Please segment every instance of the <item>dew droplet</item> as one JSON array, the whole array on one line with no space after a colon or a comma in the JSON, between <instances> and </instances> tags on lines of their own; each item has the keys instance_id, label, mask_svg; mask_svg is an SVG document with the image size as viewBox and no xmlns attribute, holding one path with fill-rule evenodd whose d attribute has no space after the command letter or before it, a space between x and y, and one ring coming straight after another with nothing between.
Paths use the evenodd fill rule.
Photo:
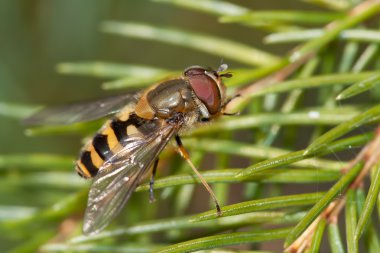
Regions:
<instances>
[{"instance_id":1,"label":"dew droplet","mask_svg":"<svg viewBox=\"0 0 380 253\"><path fill-rule=\"evenodd\" d=\"M320 113L317 111L310 111L308 114L309 118L313 119L317 119L320 118Z\"/></svg>"}]
</instances>

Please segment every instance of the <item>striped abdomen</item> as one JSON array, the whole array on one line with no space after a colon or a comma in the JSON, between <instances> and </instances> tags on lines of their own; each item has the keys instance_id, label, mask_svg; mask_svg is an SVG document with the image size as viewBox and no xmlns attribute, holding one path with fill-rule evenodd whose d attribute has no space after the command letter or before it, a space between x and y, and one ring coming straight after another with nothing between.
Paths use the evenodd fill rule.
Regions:
<instances>
[{"instance_id":1,"label":"striped abdomen","mask_svg":"<svg viewBox=\"0 0 380 253\"><path fill-rule=\"evenodd\" d=\"M147 120L139 117L129 109L118 114L115 118L108 122L103 127L88 144L84 147L76 164L76 169L79 175L85 178L90 178L96 175L101 167L115 152L120 150L125 145L123 145L130 135L146 135L156 129L158 123L153 120Z\"/></svg>"}]
</instances>

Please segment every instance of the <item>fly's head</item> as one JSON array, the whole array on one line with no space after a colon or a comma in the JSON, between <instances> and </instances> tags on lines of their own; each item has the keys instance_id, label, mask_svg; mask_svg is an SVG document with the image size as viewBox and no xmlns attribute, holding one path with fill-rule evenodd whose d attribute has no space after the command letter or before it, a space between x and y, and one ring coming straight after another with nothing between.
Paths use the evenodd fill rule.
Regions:
<instances>
[{"instance_id":1,"label":"fly's head","mask_svg":"<svg viewBox=\"0 0 380 253\"><path fill-rule=\"evenodd\" d=\"M228 69L227 64L222 64L217 70L207 69L203 67L197 66L192 66L185 69L184 73L184 77L186 78L198 99L201 101L200 110L201 116L200 121L208 121L213 118L221 114L221 113L226 101L225 87L222 80L223 77L229 78L232 75L229 73L221 73Z\"/></svg>"}]
</instances>

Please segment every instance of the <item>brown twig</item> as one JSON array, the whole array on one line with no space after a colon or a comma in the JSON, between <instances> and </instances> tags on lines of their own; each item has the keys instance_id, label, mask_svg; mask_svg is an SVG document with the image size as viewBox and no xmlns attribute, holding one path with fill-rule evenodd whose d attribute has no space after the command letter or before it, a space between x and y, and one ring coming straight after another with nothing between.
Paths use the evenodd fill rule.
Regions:
<instances>
[{"instance_id":1,"label":"brown twig","mask_svg":"<svg viewBox=\"0 0 380 253\"><path fill-rule=\"evenodd\" d=\"M348 189L356 189L360 187L364 184L364 180L369 174L374 165L380 160L380 125L375 131L375 135L374 139L365 146L362 149L357 155L349 164L348 166L341 169L342 173L345 173L363 161L364 163L363 167L358 175L353 182L349 185ZM339 215L345 206L346 202L346 198L347 188L341 198L332 202L311 224L286 250L287 252L298 253L302 252L309 247L317 225L321 219L325 219L329 223L336 224L338 220Z\"/></svg>"}]
</instances>

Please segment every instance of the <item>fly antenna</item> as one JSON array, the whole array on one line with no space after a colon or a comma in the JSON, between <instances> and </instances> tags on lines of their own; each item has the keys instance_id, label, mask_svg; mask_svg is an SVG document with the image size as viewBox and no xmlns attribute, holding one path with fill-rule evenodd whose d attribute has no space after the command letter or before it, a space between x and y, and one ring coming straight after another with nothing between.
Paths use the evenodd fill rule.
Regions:
<instances>
[{"instance_id":1,"label":"fly antenna","mask_svg":"<svg viewBox=\"0 0 380 253\"><path fill-rule=\"evenodd\" d=\"M228 69L228 65L226 63L222 63L219 67L217 71L219 73L227 70Z\"/></svg>"},{"instance_id":2,"label":"fly antenna","mask_svg":"<svg viewBox=\"0 0 380 253\"><path fill-rule=\"evenodd\" d=\"M228 65L225 63L223 63L223 58L221 61L221 64L216 72L217 72L217 74L221 77L229 78L232 77L232 73L230 72L219 74L222 72L226 71L228 69Z\"/></svg>"}]
</instances>

